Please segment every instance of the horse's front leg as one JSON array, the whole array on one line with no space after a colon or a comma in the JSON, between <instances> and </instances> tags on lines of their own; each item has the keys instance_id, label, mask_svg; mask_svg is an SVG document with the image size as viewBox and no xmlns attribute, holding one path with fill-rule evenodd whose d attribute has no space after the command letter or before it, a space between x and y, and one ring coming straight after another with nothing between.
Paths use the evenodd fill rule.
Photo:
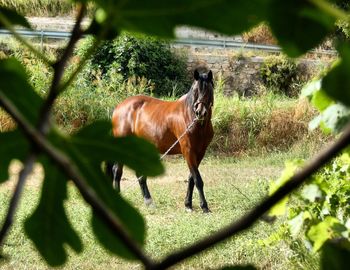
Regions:
<instances>
[{"instance_id":1,"label":"horse's front leg","mask_svg":"<svg viewBox=\"0 0 350 270\"><path fill-rule=\"evenodd\" d=\"M192 151L188 144L184 143L181 146L183 155L188 165L190 172L188 183L188 187L185 202L185 206L188 210L192 211L192 198L194 186L195 185L199 193L200 202L200 206L205 214L210 212L208 205L206 201L203 188L204 184L200 174L198 168L204 155L204 151L196 154Z\"/></svg>"},{"instance_id":2,"label":"horse's front leg","mask_svg":"<svg viewBox=\"0 0 350 270\"><path fill-rule=\"evenodd\" d=\"M198 169L197 167L193 167L189 169L193 178L194 178L194 182L199 193L200 202L200 206L202 209L204 213L209 213L210 211L208 207L207 201L206 201L203 188L204 186L204 184Z\"/></svg>"},{"instance_id":3,"label":"horse's front leg","mask_svg":"<svg viewBox=\"0 0 350 270\"><path fill-rule=\"evenodd\" d=\"M185 201L185 206L187 211L192 212L192 199L194 187L194 180L191 174L190 173L188 180L188 187L186 196Z\"/></svg>"}]
</instances>

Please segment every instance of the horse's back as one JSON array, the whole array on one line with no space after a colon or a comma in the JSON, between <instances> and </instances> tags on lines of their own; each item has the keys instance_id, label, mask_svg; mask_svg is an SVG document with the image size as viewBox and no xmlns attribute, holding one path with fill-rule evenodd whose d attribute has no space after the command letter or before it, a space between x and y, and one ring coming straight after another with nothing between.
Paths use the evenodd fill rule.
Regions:
<instances>
[{"instance_id":1,"label":"horse's back","mask_svg":"<svg viewBox=\"0 0 350 270\"><path fill-rule=\"evenodd\" d=\"M126 99L124 101L117 105L113 112L112 118L113 132L114 136L118 137L120 136L133 135L131 134L137 135L137 128L140 121L145 122L148 117L149 119L152 113L152 120L156 120L153 117L163 115L164 110L168 107L171 102L168 102L147 96L141 95L133 96Z\"/></svg>"}]
</instances>

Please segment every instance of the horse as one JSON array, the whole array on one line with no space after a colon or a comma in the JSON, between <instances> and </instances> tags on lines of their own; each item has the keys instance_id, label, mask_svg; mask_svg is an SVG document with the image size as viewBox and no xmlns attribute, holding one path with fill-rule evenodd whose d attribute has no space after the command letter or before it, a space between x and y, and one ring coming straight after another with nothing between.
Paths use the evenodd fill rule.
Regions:
<instances>
[{"instance_id":1,"label":"horse","mask_svg":"<svg viewBox=\"0 0 350 270\"><path fill-rule=\"evenodd\" d=\"M114 136L118 137L130 135L135 135L148 140L155 145L160 153L166 153L170 155L182 154L187 163L190 173L188 180L187 194L185 200L185 207L187 211L192 211L192 196L195 185L199 193L200 207L204 213L210 212L204 193L203 188L204 184L198 168L212 139L214 134L211 120L214 97L213 91L214 87L212 70L200 74L196 69L193 75L194 79L193 83L188 93L184 95L176 101L165 101L145 95L139 95L127 98L114 108L112 116L112 131ZM120 192L120 183L123 171L123 164L116 163L116 164L107 164L107 173L112 178L113 186ZM153 201L147 185L147 177L137 175L144 200L146 205L152 205Z\"/></svg>"}]
</instances>

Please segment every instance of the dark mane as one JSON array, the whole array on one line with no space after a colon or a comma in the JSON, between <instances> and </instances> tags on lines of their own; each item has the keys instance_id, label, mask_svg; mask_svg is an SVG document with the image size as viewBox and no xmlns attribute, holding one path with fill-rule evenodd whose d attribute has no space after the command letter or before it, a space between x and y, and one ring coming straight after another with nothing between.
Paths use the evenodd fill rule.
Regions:
<instances>
[{"instance_id":1,"label":"dark mane","mask_svg":"<svg viewBox=\"0 0 350 270\"><path fill-rule=\"evenodd\" d=\"M187 107L192 107L194 104L196 100L196 98L194 96L194 87L196 83L196 82L195 80L192 84L190 89L188 93L187 94L185 102L186 102Z\"/></svg>"}]
</instances>

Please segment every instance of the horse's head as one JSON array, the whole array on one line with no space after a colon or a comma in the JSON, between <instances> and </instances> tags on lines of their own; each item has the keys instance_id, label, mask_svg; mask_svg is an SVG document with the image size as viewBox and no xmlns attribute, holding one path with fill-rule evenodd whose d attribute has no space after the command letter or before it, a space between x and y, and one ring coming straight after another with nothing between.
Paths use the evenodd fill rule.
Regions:
<instances>
[{"instance_id":1,"label":"horse's head","mask_svg":"<svg viewBox=\"0 0 350 270\"><path fill-rule=\"evenodd\" d=\"M211 116L211 108L214 102L213 91L214 86L213 81L213 76L212 71L205 73L200 74L196 69L193 76L195 80L192 86L191 92L192 96L191 98L192 102L191 103L192 109L194 113L198 120L204 120Z\"/></svg>"}]
</instances>

